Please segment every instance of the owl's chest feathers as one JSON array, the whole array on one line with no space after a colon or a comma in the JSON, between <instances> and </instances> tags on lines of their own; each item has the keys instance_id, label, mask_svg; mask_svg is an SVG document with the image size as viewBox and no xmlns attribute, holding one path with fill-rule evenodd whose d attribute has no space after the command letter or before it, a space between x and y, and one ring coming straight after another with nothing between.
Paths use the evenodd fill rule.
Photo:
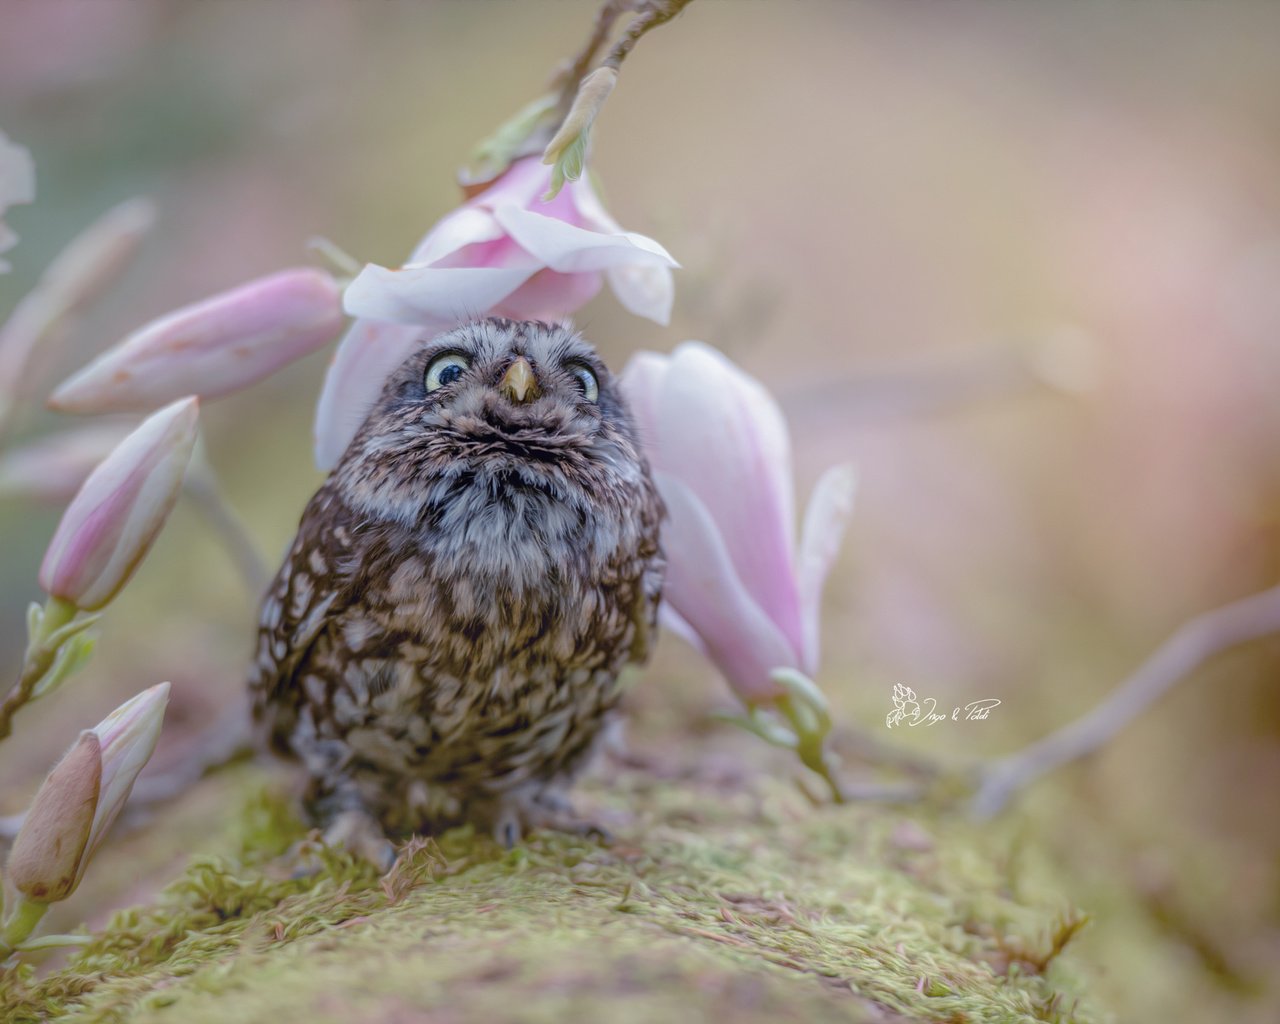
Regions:
<instances>
[{"instance_id":1,"label":"owl's chest feathers","mask_svg":"<svg viewBox=\"0 0 1280 1024\"><path fill-rule=\"evenodd\" d=\"M369 659L368 686L372 689L438 688L435 679L465 680L474 696L499 701L533 685L558 685L555 674L568 678L581 669L591 671L613 665L630 641L631 615L644 567L638 528L622 511L558 496L533 487L473 488L444 490L413 528L399 527L381 550L395 553L393 561L364 567L369 574L385 581L377 601L369 600L344 615L340 647L357 660ZM393 688L387 675L394 665L397 677Z\"/></svg>"}]
</instances>

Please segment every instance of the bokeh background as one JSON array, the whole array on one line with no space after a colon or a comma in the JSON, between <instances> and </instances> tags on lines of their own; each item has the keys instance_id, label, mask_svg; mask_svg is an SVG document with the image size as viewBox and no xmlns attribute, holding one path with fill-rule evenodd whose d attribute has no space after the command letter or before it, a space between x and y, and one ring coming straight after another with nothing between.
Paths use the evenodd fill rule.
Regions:
<instances>
[{"instance_id":1,"label":"bokeh background","mask_svg":"<svg viewBox=\"0 0 1280 1024\"><path fill-rule=\"evenodd\" d=\"M823 673L839 719L924 754L959 762L1008 752L1089 708L1188 616L1278 582L1280 534L1280 7L1255 2L1087 4L702 0L639 44L596 131L594 163L613 214L627 227L658 237L683 264L670 328L631 318L604 292L576 320L616 367L637 347L665 350L691 336L719 345L775 391L791 419L801 493L834 460L860 467L859 509L827 598ZM154 314L306 258L305 239L323 234L361 259L394 264L458 198L453 174L482 136L534 95L583 37L596 5L577 1L6 0L0 15L0 128L35 154L39 200L7 216L22 239L0 284L1 316L74 233L114 202L142 193L158 202L161 220L135 265L32 373L33 397ZM1124 1020L1272 1022L1280 993L1280 640L1240 648L1194 674L1099 756L1037 785L1019 807L1027 838L1056 860L1067 896L1094 915L1074 949L1099 1000ZM176 684L166 743L174 749L240 696L256 603L192 507L181 507L139 577L110 611L97 657L61 698L25 711L0 763L0 812L16 810L70 737L128 695L163 678ZM204 439L237 507L271 556L281 552L318 477L310 457L310 417L327 355L317 353L248 393L205 406ZM672 758L726 749L774 762L708 719L727 699L715 674L672 638L634 693L636 740L660 751L675 728L696 734ZM10 500L0 509L0 664L19 665L25 609L58 509ZM895 682L949 706L991 696L1003 701L990 720L884 732ZM30 408L18 436L54 430L57 418ZM80 894L82 914L138 894ZM1054 388L1023 369L1048 363Z\"/></svg>"}]
</instances>

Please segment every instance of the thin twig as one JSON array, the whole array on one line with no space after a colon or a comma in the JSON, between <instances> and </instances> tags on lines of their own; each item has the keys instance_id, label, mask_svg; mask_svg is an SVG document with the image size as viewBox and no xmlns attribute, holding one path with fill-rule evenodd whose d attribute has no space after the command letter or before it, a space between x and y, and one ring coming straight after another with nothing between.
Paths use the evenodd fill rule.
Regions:
<instances>
[{"instance_id":1,"label":"thin twig","mask_svg":"<svg viewBox=\"0 0 1280 1024\"><path fill-rule=\"evenodd\" d=\"M184 482L184 490L201 512L219 540L231 556L248 588L256 598L264 592L271 578L270 570L256 542L226 497L211 467L205 459L196 457Z\"/></svg>"},{"instance_id":2,"label":"thin twig","mask_svg":"<svg viewBox=\"0 0 1280 1024\"><path fill-rule=\"evenodd\" d=\"M564 119L571 107L580 82L591 69L597 55L607 40L621 12L635 8L635 0L605 0L597 14L590 36L577 55L556 77L563 76L557 107L556 126Z\"/></svg>"},{"instance_id":3,"label":"thin twig","mask_svg":"<svg viewBox=\"0 0 1280 1024\"><path fill-rule=\"evenodd\" d=\"M630 25L603 62L603 66L618 69L634 47L637 41L651 30L671 20L679 14L692 0L645 0L635 8L642 12Z\"/></svg>"},{"instance_id":4,"label":"thin twig","mask_svg":"<svg viewBox=\"0 0 1280 1024\"><path fill-rule=\"evenodd\" d=\"M1089 713L1010 757L997 760L980 769L978 789L970 804L973 815L985 818L998 813L1012 797L1049 771L1098 750L1174 685L1214 655L1243 643L1280 631L1280 585L1203 614L1186 622L1135 672Z\"/></svg>"},{"instance_id":5,"label":"thin twig","mask_svg":"<svg viewBox=\"0 0 1280 1024\"><path fill-rule=\"evenodd\" d=\"M33 652L24 665L22 673L0 706L0 741L9 736L12 728L12 720L16 713L31 700L35 687L52 666L58 651L41 646Z\"/></svg>"}]
</instances>

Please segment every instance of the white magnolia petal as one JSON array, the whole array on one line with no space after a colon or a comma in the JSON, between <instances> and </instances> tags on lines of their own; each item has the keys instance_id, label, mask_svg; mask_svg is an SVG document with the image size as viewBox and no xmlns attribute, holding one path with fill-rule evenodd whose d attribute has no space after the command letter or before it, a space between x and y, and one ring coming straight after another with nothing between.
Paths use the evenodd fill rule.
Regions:
<instances>
[{"instance_id":1,"label":"white magnolia petal","mask_svg":"<svg viewBox=\"0 0 1280 1024\"><path fill-rule=\"evenodd\" d=\"M434 333L427 327L358 319L351 327L339 345L327 370L316 412L314 427L314 453L318 468L327 472L335 466L367 416L390 373L405 360L422 337Z\"/></svg>"},{"instance_id":2,"label":"white magnolia petal","mask_svg":"<svg viewBox=\"0 0 1280 1024\"><path fill-rule=\"evenodd\" d=\"M371 264L364 267L347 289L344 298L344 309L351 316L410 324L462 322L481 316L508 296L540 269L536 261L530 260L527 266L504 267L448 268L417 267L394 270Z\"/></svg>"},{"instance_id":3,"label":"white magnolia petal","mask_svg":"<svg viewBox=\"0 0 1280 1024\"><path fill-rule=\"evenodd\" d=\"M614 233L623 231L620 224L607 212L591 184L589 175L584 175L580 180L566 184L565 189L570 195L573 203L585 227L599 232Z\"/></svg>"},{"instance_id":4,"label":"white magnolia petal","mask_svg":"<svg viewBox=\"0 0 1280 1024\"><path fill-rule=\"evenodd\" d=\"M611 267L606 270L606 276L612 289L620 304L631 313L647 318L663 326L669 325L675 295L673 275L667 266L624 265Z\"/></svg>"},{"instance_id":5,"label":"white magnolia petal","mask_svg":"<svg viewBox=\"0 0 1280 1024\"><path fill-rule=\"evenodd\" d=\"M676 348L657 401L655 467L687 484L707 508L721 533L740 580L799 653L803 648L803 630L794 567L794 503L790 448L785 419L771 395L718 351L700 342L687 342Z\"/></svg>"},{"instance_id":6,"label":"white magnolia petal","mask_svg":"<svg viewBox=\"0 0 1280 1024\"><path fill-rule=\"evenodd\" d=\"M636 265L676 267L677 263L659 243L642 235L630 232L603 233L590 230L510 204L504 204L495 209L494 216L514 241L551 269L565 273L596 271L624 265Z\"/></svg>"},{"instance_id":7,"label":"white magnolia petal","mask_svg":"<svg viewBox=\"0 0 1280 1024\"><path fill-rule=\"evenodd\" d=\"M96 848L100 845L127 800L137 777L154 752L162 726L171 684L164 682L140 693L117 709L92 730L100 740L102 763L101 786L90 838L80 864L79 875L83 873Z\"/></svg>"},{"instance_id":8,"label":"white magnolia petal","mask_svg":"<svg viewBox=\"0 0 1280 1024\"><path fill-rule=\"evenodd\" d=\"M740 697L749 702L769 701L785 692L769 676L775 667L796 667L797 652L752 597L738 577L723 540L707 508L684 483L660 472L654 477L668 507L669 517L663 528L663 545L669 560L665 590L666 600L702 641L706 651Z\"/></svg>"},{"instance_id":9,"label":"white magnolia petal","mask_svg":"<svg viewBox=\"0 0 1280 1024\"><path fill-rule=\"evenodd\" d=\"M468 206L457 209L438 222L414 249L408 265L429 265L473 243L492 241L502 237L504 232L491 213L486 209Z\"/></svg>"},{"instance_id":10,"label":"white magnolia petal","mask_svg":"<svg viewBox=\"0 0 1280 1024\"><path fill-rule=\"evenodd\" d=\"M811 675L817 671L819 656L820 603L824 583L837 555L853 510L856 490L856 473L851 465L841 464L829 468L816 483L805 513L796 567L804 630L804 669Z\"/></svg>"}]
</instances>

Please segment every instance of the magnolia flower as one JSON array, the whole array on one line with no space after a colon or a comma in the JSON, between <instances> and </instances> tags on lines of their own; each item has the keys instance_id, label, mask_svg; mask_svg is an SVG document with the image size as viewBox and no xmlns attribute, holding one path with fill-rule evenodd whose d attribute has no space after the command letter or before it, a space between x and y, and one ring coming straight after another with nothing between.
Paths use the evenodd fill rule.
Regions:
<instances>
[{"instance_id":1,"label":"magnolia flower","mask_svg":"<svg viewBox=\"0 0 1280 1024\"><path fill-rule=\"evenodd\" d=\"M4 133L0 130L0 253L7 251L17 243L17 237L2 219L8 206L31 203L35 197L34 167L29 151L24 147L11 143ZM0 273L6 272L11 268L7 262L0 258Z\"/></svg>"},{"instance_id":2,"label":"magnolia flower","mask_svg":"<svg viewBox=\"0 0 1280 1024\"><path fill-rule=\"evenodd\" d=\"M339 288L332 276L316 268L301 268L279 272L170 313L142 327L59 386L48 401L50 406L63 412L90 413L148 410L187 394L213 399L248 386L333 339L343 325Z\"/></svg>"},{"instance_id":3,"label":"magnolia flower","mask_svg":"<svg viewBox=\"0 0 1280 1024\"><path fill-rule=\"evenodd\" d=\"M0 497L21 496L49 502L65 503L73 497L91 473L131 431L137 424L106 421L39 438L0 454Z\"/></svg>"},{"instance_id":4,"label":"magnolia flower","mask_svg":"<svg viewBox=\"0 0 1280 1024\"><path fill-rule=\"evenodd\" d=\"M176 501L197 434L198 402L189 396L153 414L131 433L89 476L68 507L46 551L39 575L40 584L50 595L88 612L105 606L127 582L150 547Z\"/></svg>"},{"instance_id":5,"label":"magnolia flower","mask_svg":"<svg viewBox=\"0 0 1280 1024\"><path fill-rule=\"evenodd\" d=\"M713 348L698 342L685 342L670 357L641 351L627 365L621 377L670 516L662 535L668 564L663 621L705 653L747 705L766 704L792 692L779 681L779 668L812 677L819 661L819 604L824 580L836 555L852 507L854 476L850 466L834 466L820 478L811 497L797 547L790 445L782 412L765 388Z\"/></svg>"},{"instance_id":6,"label":"magnolia flower","mask_svg":"<svg viewBox=\"0 0 1280 1024\"><path fill-rule=\"evenodd\" d=\"M554 200L543 203L540 197L549 190L551 170L535 155L515 162L493 185L438 222L413 252L410 262L398 270L367 265L346 290L345 309L358 319L339 347L325 380L316 418L316 460L323 470L334 466L371 407L384 381L425 333L439 332L474 317L495 314L521 319L555 320L574 312L595 295L606 276L618 299L627 310L663 324L668 323L674 294L670 269L678 265L660 244L644 236L624 231L606 212L587 179L568 183Z\"/></svg>"},{"instance_id":7,"label":"magnolia flower","mask_svg":"<svg viewBox=\"0 0 1280 1024\"><path fill-rule=\"evenodd\" d=\"M129 700L91 730L86 730L42 783L16 837L7 864L8 880L15 890L33 903L46 904L66 899L76 889L89 862L125 804L136 779L156 747L171 684L166 682L151 688Z\"/></svg>"}]
</instances>

